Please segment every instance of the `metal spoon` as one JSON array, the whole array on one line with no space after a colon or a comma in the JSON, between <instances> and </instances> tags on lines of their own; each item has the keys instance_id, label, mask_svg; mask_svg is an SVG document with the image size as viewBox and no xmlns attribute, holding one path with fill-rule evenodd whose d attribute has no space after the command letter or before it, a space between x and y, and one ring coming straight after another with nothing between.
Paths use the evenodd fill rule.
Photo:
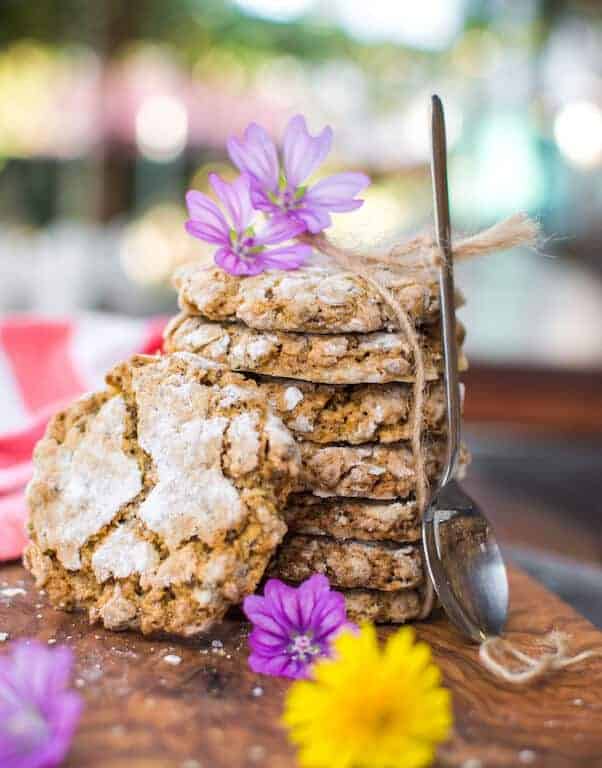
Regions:
<instances>
[{"instance_id":1,"label":"metal spoon","mask_svg":"<svg viewBox=\"0 0 602 768\"><path fill-rule=\"evenodd\" d=\"M423 543L427 568L438 596L448 617L457 628L476 642L482 642L486 637L500 634L505 624L508 610L508 584L505 566L490 523L472 499L468 497L453 478L458 459L461 418L455 318L453 265L447 178L447 159L444 114L440 98L434 94L432 98L432 173L437 241L443 256L439 279L447 414L447 460L438 488L424 513L422 524Z\"/></svg>"}]
</instances>

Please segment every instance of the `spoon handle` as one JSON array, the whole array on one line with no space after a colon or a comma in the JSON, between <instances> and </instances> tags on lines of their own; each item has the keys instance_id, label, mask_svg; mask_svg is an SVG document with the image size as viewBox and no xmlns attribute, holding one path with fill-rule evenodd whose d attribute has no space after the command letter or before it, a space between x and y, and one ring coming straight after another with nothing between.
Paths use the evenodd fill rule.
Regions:
<instances>
[{"instance_id":1,"label":"spoon handle","mask_svg":"<svg viewBox=\"0 0 602 768\"><path fill-rule=\"evenodd\" d=\"M440 479L440 487L444 486L453 476L459 453L461 419L456 331L454 278L447 173L447 152L444 114L441 99L436 95L432 95L431 132L432 144L431 167L433 188L436 237L443 259L439 274L442 336L444 360L448 444L447 449L447 462Z\"/></svg>"}]
</instances>

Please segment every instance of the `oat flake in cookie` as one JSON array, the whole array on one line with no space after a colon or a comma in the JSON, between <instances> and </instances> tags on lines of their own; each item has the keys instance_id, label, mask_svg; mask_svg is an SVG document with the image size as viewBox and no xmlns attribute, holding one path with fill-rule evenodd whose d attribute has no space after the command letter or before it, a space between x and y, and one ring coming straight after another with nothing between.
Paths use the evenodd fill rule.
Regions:
<instances>
[{"instance_id":1,"label":"oat flake in cookie","mask_svg":"<svg viewBox=\"0 0 602 768\"><path fill-rule=\"evenodd\" d=\"M52 420L34 455L35 473L28 489L31 541L24 561L55 605L68 609L86 608L92 621L101 621L110 629L139 628L145 633L160 631L189 636L204 631L223 616L228 607L253 592L285 531L280 512L299 467L299 448L256 388L245 388L243 379L185 352L163 357L137 357L108 374L108 390L83 398Z\"/></svg>"}]
</instances>

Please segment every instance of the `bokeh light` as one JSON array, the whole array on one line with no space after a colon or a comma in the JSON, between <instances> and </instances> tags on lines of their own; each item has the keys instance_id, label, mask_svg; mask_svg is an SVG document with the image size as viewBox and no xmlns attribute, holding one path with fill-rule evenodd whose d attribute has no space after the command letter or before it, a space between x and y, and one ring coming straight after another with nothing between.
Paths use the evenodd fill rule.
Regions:
<instances>
[{"instance_id":1,"label":"bokeh light","mask_svg":"<svg viewBox=\"0 0 602 768\"><path fill-rule=\"evenodd\" d=\"M440 49L451 43L462 27L464 6L463 0L418 0L369 0L336 0L335 4L341 25L354 36L362 40L393 41L424 49Z\"/></svg>"},{"instance_id":2,"label":"bokeh light","mask_svg":"<svg viewBox=\"0 0 602 768\"><path fill-rule=\"evenodd\" d=\"M141 285L160 285L168 281L175 267L185 262L197 259L209 261L209 248L201 242L190 237L183 228L187 213L180 206L169 204L161 204L148 209L144 215L127 226L122 239L119 254L122 269L130 280Z\"/></svg>"},{"instance_id":3,"label":"bokeh light","mask_svg":"<svg viewBox=\"0 0 602 768\"><path fill-rule=\"evenodd\" d=\"M559 148L571 164L579 167L592 168L602 163L602 110L598 105L588 101L577 101L568 104L561 109L554 122L554 135Z\"/></svg>"},{"instance_id":4,"label":"bokeh light","mask_svg":"<svg viewBox=\"0 0 602 768\"><path fill-rule=\"evenodd\" d=\"M166 162L174 159L181 153L186 144L188 133L188 115L184 104L173 97L165 95L158 95L147 98L141 105L136 115L136 141L141 152L148 158L155 161Z\"/></svg>"}]
</instances>

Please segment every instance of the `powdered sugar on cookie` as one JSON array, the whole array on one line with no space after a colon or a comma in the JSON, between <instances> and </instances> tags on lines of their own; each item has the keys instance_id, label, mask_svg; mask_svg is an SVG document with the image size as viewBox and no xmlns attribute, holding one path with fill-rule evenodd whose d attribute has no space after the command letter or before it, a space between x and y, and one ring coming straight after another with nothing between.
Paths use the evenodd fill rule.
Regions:
<instances>
[{"instance_id":1,"label":"powdered sugar on cookie","mask_svg":"<svg viewBox=\"0 0 602 768\"><path fill-rule=\"evenodd\" d=\"M124 504L135 498L142 488L141 475L136 460L124 453L122 445L125 426L126 406L122 397L113 397L100 405L96 413L86 420L86 432L80 432L82 422L77 420L69 426L61 443L52 436L38 444L35 455L35 471L27 493L32 512L31 525L43 549L55 549L59 559L66 568L75 570L80 566L79 550L88 539L110 523ZM73 406L83 412L98 404L92 395Z\"/></svg>"}]
</instances>

